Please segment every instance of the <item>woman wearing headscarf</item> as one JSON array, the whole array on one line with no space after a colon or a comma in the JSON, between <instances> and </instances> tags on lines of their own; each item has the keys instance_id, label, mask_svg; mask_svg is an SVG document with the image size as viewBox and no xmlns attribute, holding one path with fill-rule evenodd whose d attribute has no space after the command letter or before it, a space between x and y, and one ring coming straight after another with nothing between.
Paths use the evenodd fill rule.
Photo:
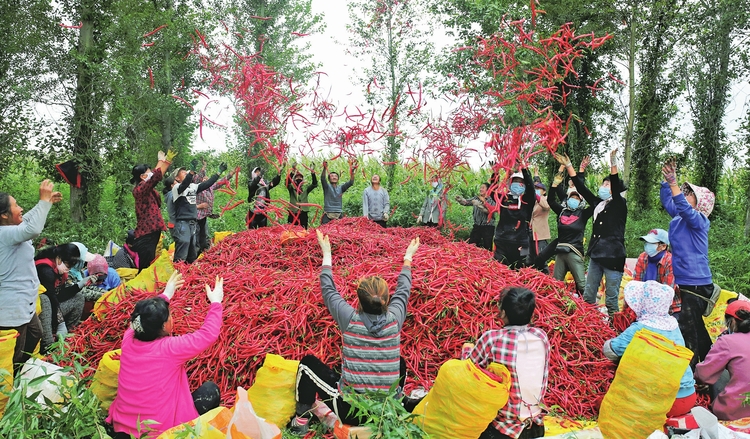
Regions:
<instances>
[{"instance_id":1,"label":"woman wearing headscarf","mask_svg":"<svg viewBox=\"0 0 750 439\"><path fill-rule=\"evenodd\" d=\"M681 300L681 309L679 323L687 348L695 353L691 363L692 367L704 359L712 344L710 337L703 321L703 315L715 289L708 259L708 233L711 225L708 217L713 210L715 195L706 188L687 183L678 186L675 159L670 159L663 165L662 172L665 180L661 184L660 196L662 204L667 212L672 217L668 234L672 248L672 265L674 280L678 287Z\"/></svg>"},{"instance_id":2,"label":"woman wearing headscarf","mask_svg":"<svg viewBox=\"0 0 750 439\"><path fill-rule=\"evenodd\" d=\"M647 329L663 336L680 346L686 346L676 319L669 314L674 294L674 290L670 287L655 281L631 281L624 287L624 298L629 307L635 312L637 321L633 323L619 336L605 342L602 350L605 356L614 362L618 362L638 330ZM694 407L696 402L695 383L693 376L692 369L688 366L683 374L675 401L667 417L681 416L687 413Z\"/></svg>"},{"instance_id":3,"label":"woman wearing headscarf","mask_svg":"<svg viewBox=\"0 0 750 439\"><path fill-rule=\"evenodd\" d=\"M53 192L53 183L45 179L39 187L39 203L23 216L23 208L18 205L16 199L7 193L0 192L0 330L14 329L18 332L13 359L15 364L22 364L27 360L42 336L42 325L36 313L37 298L40 285L34 262L34 249L32 240L41 234L48 214L53 204L62 200L61 192Z\"/></svg>"}]
</instances>

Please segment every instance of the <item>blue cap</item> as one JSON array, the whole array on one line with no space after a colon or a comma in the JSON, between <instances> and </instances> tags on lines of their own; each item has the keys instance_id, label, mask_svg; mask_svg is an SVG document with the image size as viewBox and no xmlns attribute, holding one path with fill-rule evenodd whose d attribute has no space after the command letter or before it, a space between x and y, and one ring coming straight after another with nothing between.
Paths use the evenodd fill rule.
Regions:
<instances>
[{"instance_id":1,"label":"blue cap","mask_svg":"<svg viewBox=\"0 0 750 439\"><path fill-rule=\"evenodd\" d=\"M646 235L639 238L650 243L663 243L669 245L669 241L668 232L662 229L653 229Z\"/></svg>"}]
</instances>

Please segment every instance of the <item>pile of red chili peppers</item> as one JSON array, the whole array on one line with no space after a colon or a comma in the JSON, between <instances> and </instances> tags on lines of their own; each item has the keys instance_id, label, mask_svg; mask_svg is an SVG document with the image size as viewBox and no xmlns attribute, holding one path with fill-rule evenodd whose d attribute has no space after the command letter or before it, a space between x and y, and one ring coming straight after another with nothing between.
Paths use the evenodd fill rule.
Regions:
<instances>
[{"instance_id":1,"label":"pile of red chili peppers","mask_svg":"<svg viewBox=\"0 0 750 439\"><path fill-rule=\"evenodd\" d=\"M460 355L462 343L475 340L484 331L501 326L498 316L498 295L507 286L522 285L538 293L534 324L547 332L551 345L549 385L545 402L548 406L558 405L570 417L594 418L597 414L597 402L607 389L614 376L614 365L602 356L601 349L604 341L616 335L596 308L572 296L572 290L563 283L532 269L513 271L493 260L490 252L466 243L451 241L432 228L381 228L362 218L347 218L323 225L320 229L331 237L334 279L341 294L356 307L356 282L366 276L381 275L394 291L405 249L412 238L419 236L422 244L413 261L413 285L402 335L402 353L408 364L407 392L416 386L429 388L441 364ZM282 242L282 233L292 227L286 225L241 232L229 237L214 246L192 265L177 264L185 279L185 286L175 294L170 306L176 336L201 328L208 308L204 285L213 283L216 274L225 277L224 320L220 337L215 344L186 366L193 387L211 379L219 385L225 403L232 403L237 386L250 387L266 353L276 353L293 360L311 352L332 366L340 365L341 335L321 298L319 280L322 256L314 233ZM137 292L109 309L103 321L91 319L83 322L70 341L72 350L83 355L95 368L104 353L119 348L135 303L153 293Z\"/></svg>"}]
</instances>

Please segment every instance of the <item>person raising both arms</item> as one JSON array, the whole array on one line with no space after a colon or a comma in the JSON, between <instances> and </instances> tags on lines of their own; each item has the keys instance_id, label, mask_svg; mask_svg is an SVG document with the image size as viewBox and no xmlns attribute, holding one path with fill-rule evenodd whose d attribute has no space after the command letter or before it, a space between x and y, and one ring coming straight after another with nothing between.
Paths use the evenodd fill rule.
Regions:
<instances>
[{"instance_id":1,"label":"person raising both arms","mask_svg":"<svg viewBox=\"0 0 750 439\"><path fill-rule=\"evenodd\" d=\"M627 218L627 204L621 193L622 185L620 180L616 161L617 148L610 153L610 175L604 178L596 196L586 186L585 182L581 177L577 176L569 158L558 153L555 154L556 160L565 166L577 189L589 205L594 206L592 233L588 248L588 255L590 259L584 294L584 299L587 303L594 304L597 300L597 292L603 276L606 281L606 297L605 302L607 311L610 316L619 311L618 297L625 264L626 254L624 241L625 229Z\"/></svg>"},{"instance_id":2,"label":"person raising both arms","mask_svg":"<svg viewBox=\"0 0 750 439\"><path fill-rule=\"evenodd\" d=\"M137 302L130 317L130 326L123 335L117 394L109 409L109 415L106 420L114 430L114 439L128 439L133 435L137 437L156 438L162 432L180 424L188 422L218 406L220 402L220 392L218 386L210 381L204 383L191 393L186 370L186 363L209 348L219 337L222 321L223 279L217 276L213 290L206 284L206 296L210 304L202 327L195 332L178 336L172 336L173 320L170 309L170 301L184 282L179 271L173 271L162 294Z\"/></svg>"},{"instance_id":3,"label":"person raising both arms","mask_svg":"<svg viewBox=\"0 0 750 439\"><path fill-rule=\"evenodd\" d=\"M301 226L306 229L308 228L310 206L308 204L309 195L318 185L314 164L311 164L309 168L311 175L311 181L306 187L303 173L294 164L287 177L286 184L289 194L290 205L288 219L288 223Z\"/></svg>"},{"instance_id":4,"label":"person raising both arms","mask_svg":"<svg viewBox=\"0 0 750 439\"><path fill-rule=\"evenodd\" d=\"M513 268L521 268L530 264L530 249L529 226L536 201L536 194L531 174L523 164L520 170L511 174L507 194L494 194L498 207L498 221L494 236L495 249L494 258L499 262ZM495 185L497 181L497 174L493 174L490 184Z\"/></svg>"},{"instance_id":5,"label":"person raising both arms","mask_svg":"<svg viewBox=\"0 0 750 439\"><path fill-rule=\"evenodd\" d=\"M548 201L551 208L557 215L558 236L555 251L556 255L553 276L558 280L564 281L569 271L573 276L578 294L583 296L586 282L585 272L583 239L587 222L592 217L595 206L588 206L575 188L569 189L563 203L558 202L557 197L559 193L558 189L563 181L562 170L554 177Z\"/></svg>"},{"instance_id":6,"label":"person raising both arms","mask_svg":"<svg viewBox=\"0 0 750 439\"><path fill-rule=\"evenodd\" d=\"M343 193L347 191L354 183L354 176L359 166L357 161L353 158L349 160L349 181L339 186L339 173L332 171L328 173L328 162L324 161L321 176L321 185L323 190L324 200L324 212L321 221L321 225L333 220L343 217Z\"/></svg>"}]
</instances>

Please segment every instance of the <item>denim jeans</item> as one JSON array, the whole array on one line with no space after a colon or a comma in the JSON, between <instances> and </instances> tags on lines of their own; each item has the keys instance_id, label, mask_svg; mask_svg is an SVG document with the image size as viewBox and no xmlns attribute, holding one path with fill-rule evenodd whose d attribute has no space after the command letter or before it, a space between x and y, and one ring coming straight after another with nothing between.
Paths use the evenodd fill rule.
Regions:
<instances>
[{"instance_id":1,"label":"denim jeans","mask_svg":"<svg viewBox=\"0 0 750 439\"><path fill-rule=\"evenodd\" d=\"M197 220L193 220L187 221L179 220L175 222L175 226L173 230L173 236L175 240L175 245L174 262L185 261L190 264L197 258L198 252Z\"/></svg>"},{"instance_id":2,"label":"denim jeans","mask_svg":"<svg viewBox=\"0 0 750 439\"><path fill-rule=\"evenodd\" d=\"M597 293L603 275L606 281L606 291L605 304L610 315L619 311L619 306L618 301L620 288L623 272L605 268L596 261L592 259L589 264L584 293L584 300L588 303L592 304L596 303Z\"/></svg>"}]
</instances>

